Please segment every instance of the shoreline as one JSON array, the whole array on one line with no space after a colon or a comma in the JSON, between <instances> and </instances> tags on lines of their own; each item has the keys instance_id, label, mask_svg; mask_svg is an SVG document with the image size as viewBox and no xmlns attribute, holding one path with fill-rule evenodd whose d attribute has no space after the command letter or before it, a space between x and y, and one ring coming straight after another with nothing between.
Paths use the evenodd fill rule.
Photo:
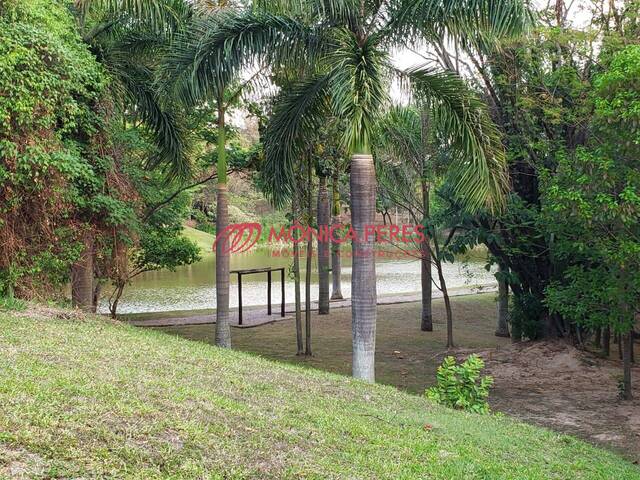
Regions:
<instances>
[{"instance_id":1,"label":"shoreline","mask_svg":"<svg viewBox=\"0 0 640 480\"><path fill-rule=\"evenodd\" d=\"M138 326L165 326L211 324L215 323L216 308L210 309L180 310L153 312L126 313L118 316L120 320ZM416 303L421 301L421 291L398 294L383 294L378 296L377 306L401 304ZM497 283L493 284L472 285L450 289L449 297L457 297L487 294L497 292ZM290 319L289 315L295 313L295 306L293 302L285 304L285 318L276 315L281 305L277 301L272 304L275 313L257 326L275 322ZM343 309L351 306L351 298L340 300L333 300L329 303L332 309ZM268 305L243 305L243 312L254 312L264 309ZM434 299L444 298L442 294L437 288L432 295ZM316 299L310 303L312 311L318 311L318 303ZM237 313L238 307L230 308L230 313ZM195 318L194 322L189 322L189 318ZM178 323L171 323L172 320Z\"/></svg>"}]
</instances>

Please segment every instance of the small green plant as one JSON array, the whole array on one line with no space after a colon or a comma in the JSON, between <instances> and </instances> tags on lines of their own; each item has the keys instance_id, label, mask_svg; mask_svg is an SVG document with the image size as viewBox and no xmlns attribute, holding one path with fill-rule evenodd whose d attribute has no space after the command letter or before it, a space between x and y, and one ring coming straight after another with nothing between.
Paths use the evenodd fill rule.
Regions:
<instances>
[{"instance_id":1,"label":"small green plant","mask_svg":"<svg viewBox=\"0 0 640 480\"><path fill-rule=\"evenodd\" d=\"M0 297L0 311L24 311L27 307L25 302L19 299L11 297Z\"/></svg>"},{"instance_id":2,"label":"small green plant","mask_svg":"<svg viewBox=\"0 0 640 480\"><path fill-rule=\"evenodd\" d=\"M493 383L493 377L480 375L485 365L483 360L476 355L471 355L461 364L457 364L455 358L451 356L445 358L437 373L437 385L428 389L426 393L427 398L451 408L463 410L480 414L486 414L490 412L489 406L486 400L489 394L489 390Z\"/></svg>"}]
</instances>

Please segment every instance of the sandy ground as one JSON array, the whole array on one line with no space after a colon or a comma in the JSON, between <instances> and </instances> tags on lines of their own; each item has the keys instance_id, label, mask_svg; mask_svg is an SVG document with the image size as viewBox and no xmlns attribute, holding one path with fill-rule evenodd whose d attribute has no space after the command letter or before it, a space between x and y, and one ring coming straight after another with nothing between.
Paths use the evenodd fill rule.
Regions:
<instances>
[{"instance_id":1,"label":"sandy ground","mask_svg":"<svg viewBox=\"0 0 640 480\"><path fill-rule=\"evenodd\" d=\"M616 449L635 462L640 462L640 366L634 367L632 374L634 381L634 401L621 401L616 394L621 376L621 366L619 361L601 359L591 353L579 350L561 341L526 343L477 352L487 361L487 371L495 378L495 384L491 397L491 404L494 409L511 415L527 422L574 434L598 444Z\"/></svg>"}]
</instances>

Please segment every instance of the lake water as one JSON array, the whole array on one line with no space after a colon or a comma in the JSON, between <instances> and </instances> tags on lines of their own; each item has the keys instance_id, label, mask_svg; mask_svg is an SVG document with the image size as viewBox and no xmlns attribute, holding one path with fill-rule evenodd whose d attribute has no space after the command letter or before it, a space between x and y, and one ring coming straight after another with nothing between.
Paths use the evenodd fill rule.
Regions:
<instances>
[{"instance_id":1,"label":"lake water","mask_svg":"<svg viewBox=\"0 0 640 480\"><path fill-rule=\"evenodd\" d=\"M139 276L126 288L118 308L119 313L133 313L207 309L215 308L215 257L209 254L196 264L178 268L175 272L167 271L149 272ZM421 288L420 275L420 264L418 260L408 257L402 258L376 258L377 290L379 295L419 292ZM270 267L285 267L287 272L286 283L286 302L294 302L294 285L289 273L293 262L291 257L285 254L280 256L274 255L272 250L261 248L242 255L231 255L231 270ZM473 285L495 284L495 277L485 269L485 262L481 255L472 260L444 265L448 288L453 289ZM243 275L243 304L247 306L254 305L265 305L267 301L266 274ZM345 254L342 264L342 292L345 297L350 297L351 265L350 259ZM230 306L234 308L238 306L237 287L237 275L231 275ZM273 305L280 303L280 274L273 272ZM317 259L314 258L312 284L317 286ZM100 312L106 313L108 309L105 300L100 306ZM317 301L318 289L312 286L312 298ZM301 267L305 266L303 257ZM304 297L304 282L302 291Z\"/></svg>"}]
</instances>

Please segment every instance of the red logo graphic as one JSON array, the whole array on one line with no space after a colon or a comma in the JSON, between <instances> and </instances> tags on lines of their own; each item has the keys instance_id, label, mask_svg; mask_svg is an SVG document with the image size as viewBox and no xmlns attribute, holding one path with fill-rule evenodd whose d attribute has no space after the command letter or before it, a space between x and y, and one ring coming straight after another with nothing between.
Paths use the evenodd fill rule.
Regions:
<instances>
[{"instance_id":1,"label":"red logo graphic","mask_svg":"<svg viewBox=\"0 0 640 480\"><path fill-rule=\"evenodd\" d=\"M242 223L229 225L221 233L217 235L212 250L217 251L218 242L221 242L222 253L244 253L253 247L258 241L261 236L262 230L261 224L257 223Z\"/></svg>"}]
</instances>

